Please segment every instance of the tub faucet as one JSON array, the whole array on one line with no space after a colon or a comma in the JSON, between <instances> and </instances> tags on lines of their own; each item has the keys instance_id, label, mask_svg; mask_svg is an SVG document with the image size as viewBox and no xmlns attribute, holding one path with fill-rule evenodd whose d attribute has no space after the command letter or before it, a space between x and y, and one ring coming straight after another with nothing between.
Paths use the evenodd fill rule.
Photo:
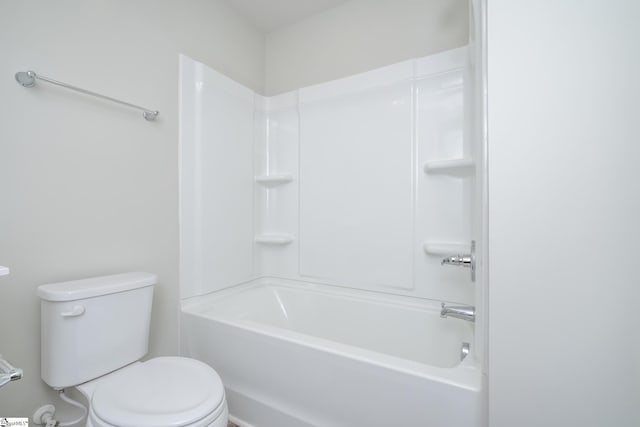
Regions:
<instances>
[{"instance_id":1,"label":"tub faucet","mask_svg":"<svg viewBox=\"0 0 640 427\"><path fill-rule=\"evenodd\" d=\"M471 322L475 322L475 306L446 306L445 303L441 303L441 308L440 317L443 318L451 317L469 321Z\"/></svg>"}]
</instances>

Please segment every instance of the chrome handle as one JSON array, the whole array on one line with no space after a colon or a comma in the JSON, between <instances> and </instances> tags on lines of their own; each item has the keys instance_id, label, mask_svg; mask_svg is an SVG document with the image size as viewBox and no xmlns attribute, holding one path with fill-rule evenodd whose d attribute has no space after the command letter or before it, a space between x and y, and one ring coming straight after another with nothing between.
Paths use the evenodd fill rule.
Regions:
<instances>
[{"instance_id":1,"label":"chrome handle","mask_svg":"<svg viewBox=\"0 0 640 427\"><path fill-rule=\"evenodd\" d=\"M461 266L466 267L471 269L471 278L472 282L475 282L476 275L475 273L476 269L475 250L475 240L472 240L470 254L461 255L459 254L447 257L442 260L441 265L448 265Z\"/></svg>"},{"instance_id":2,"label":"chrome handle","mask_svg":"<svg viewBox=\"0 0 640 427\"><path fill-rule=\"evenodd\" d=\"M441 263L441 265L449 264L452 265L460 265L466 267L471 267L472 265L472 259L471 255L458 255L451 256L443 259Z\"/></svg>"}]
</instances>

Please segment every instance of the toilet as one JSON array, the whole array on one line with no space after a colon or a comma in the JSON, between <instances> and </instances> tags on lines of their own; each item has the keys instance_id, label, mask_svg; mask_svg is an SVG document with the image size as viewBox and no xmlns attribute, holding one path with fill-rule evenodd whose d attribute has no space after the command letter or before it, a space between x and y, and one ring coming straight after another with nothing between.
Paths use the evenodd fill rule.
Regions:
<instances>
[{"instance_id":1,"label":"toilet","mask_svg":"<svg viewBox=\"0 0 640 427\"><path fill-rule=\"evenodd\" d=\"M85 397L89 405L86 423L86 427L227 427L228 413L223 384L218 374L209 366L197 360L183 357L159 357L140 362L141 358L147 353L153 290L157 277L152 273L134 272L44 285L38 287L38 295L41 300L41 377L52 389L61 390L73 387Z\"/></svg>"}]
</instances>

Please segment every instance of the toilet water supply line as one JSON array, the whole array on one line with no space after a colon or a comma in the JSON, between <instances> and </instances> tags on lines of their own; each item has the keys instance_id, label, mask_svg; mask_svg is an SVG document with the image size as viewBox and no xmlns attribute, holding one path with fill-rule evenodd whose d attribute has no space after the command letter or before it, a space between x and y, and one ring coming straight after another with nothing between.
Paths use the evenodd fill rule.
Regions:
<instances>
[{"instance_id":1,"label":"toilet water supply line","mask_svg":"<svg viewBox=\"0 0 640 427\"><path fill-rule=\"evenodd\" d=\"M23 374L22 369L13 367L9 362L4 359L0 353L0 388L9 382L18 380L22 378Z\"/></svg>"},{"instance_id":2,"label":"toilet water supply line","mask_svg":"<svg viewBox=\"0 0 640 427\"><path fill-rule=\"evenodd\" d=\"M72 421L60 422L54 418L55 412L55 407L52 405L46 405L37 410L33 417L33 423L43 425L46 427L69 427L79 423L84 419L88 411L86 407L81 403L72 399L65 394L63 389L59 391L59 397L67 403L82 410L82 415L78 418Z\"/></svg>"}]
</instances>

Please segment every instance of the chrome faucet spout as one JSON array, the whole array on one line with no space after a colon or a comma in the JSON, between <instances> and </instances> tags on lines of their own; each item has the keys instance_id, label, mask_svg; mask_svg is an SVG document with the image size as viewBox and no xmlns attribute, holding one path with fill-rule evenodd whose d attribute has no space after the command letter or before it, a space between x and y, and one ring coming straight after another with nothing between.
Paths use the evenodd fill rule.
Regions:
<instances>
[{"instance_id":1,"label":"chrome faucet spout","mask_svg":"<svg viewBox=\"0 0 640 427\"><path fill-rule=\"evenodd\" d=\"M444 304L446 303L441 303L441 308L440 317L444 318L451 317L460 319L472 322L475 322L475 306L448 306Z\"/></svg>"}]
</instances>

